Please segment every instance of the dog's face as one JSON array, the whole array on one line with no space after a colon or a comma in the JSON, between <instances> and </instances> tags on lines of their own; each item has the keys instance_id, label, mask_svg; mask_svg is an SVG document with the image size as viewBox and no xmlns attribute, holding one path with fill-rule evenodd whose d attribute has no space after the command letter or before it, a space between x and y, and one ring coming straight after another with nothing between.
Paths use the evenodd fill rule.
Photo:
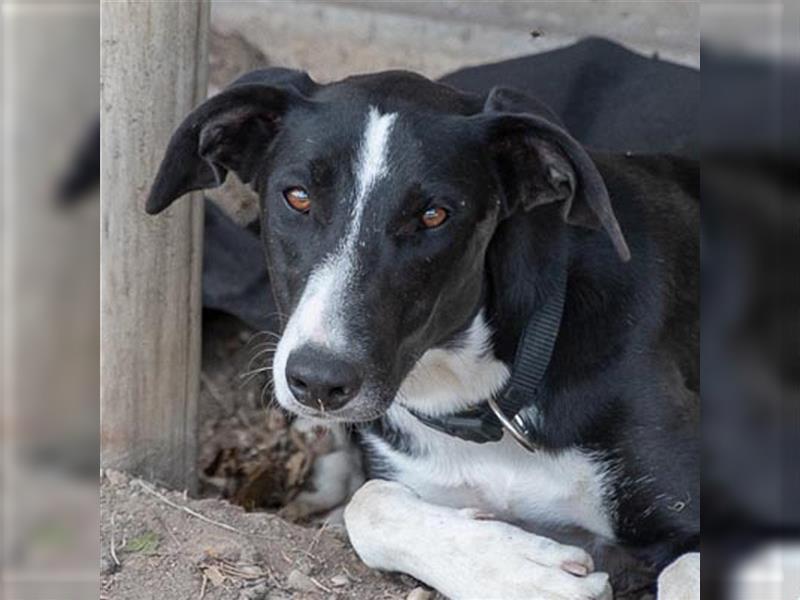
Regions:
<instances>
[{"instance_id":1,"label":"dog's face","mask_svg":"<svg viewBox=\"0 0 800 600\"><path fill-rule=\"evenodd\" d=\"M565 217L588 226L606 226L591 207L573 201L579 176L590 189L596 182L574 165L585 157L574 155L573 140L560 141L561 130L535 117L524 119L497 112L498 94L490 117L475 99L411 74L393 73L355 78L319 87L302 74L271 71L268 83L238 83L196 110L176 132L148 202L148 211L157 212L188 190L218 185L231 169L258 191L262 210L262 234L274 295L286 325L272 364L277 401L294 412L345 421L374 420L388 408L414 364L427 350L448 344L469 325L481 305L484 279L484 256L499 221L518 209L563 199Z\"/></svg>"},{"instance_id":2,"label":"dog's face","mask_svg":"<svg viewBox=\"0 0 800 600\"><path fill-rule=\"evenodd\" d=\"M326 413L335 418L358 421L375 418L387 408L414 362L429 348L444 344L470 321L479 305L483 278L483 257L501 211L498 192L479 140L446 115L421 114L409 107L392 110L352 99L347 102L331 102L306 114L297 113L288 118L270 153L268 174L261 192L264 238L273 289L279 308L289 319L274 358L273 374L277 399L284 406L303 413Z\"/></svg>"}]
</instances>

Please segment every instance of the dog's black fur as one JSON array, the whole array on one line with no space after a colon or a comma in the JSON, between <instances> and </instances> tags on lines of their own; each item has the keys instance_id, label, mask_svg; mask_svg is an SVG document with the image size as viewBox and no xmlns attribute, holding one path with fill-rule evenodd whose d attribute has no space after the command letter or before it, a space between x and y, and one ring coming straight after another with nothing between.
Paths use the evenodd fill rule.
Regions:
<instances>
[{"instance_id":1,"label":"dog's black fur","mask_svg":"<svg viewBox=\"0 0 800 600\"><path fill-rule=\"evenodd\" d=\"M495 327L495 352L503 361L512 362L521 326L552 277L548 272L548 258L560 244L569 258L568 292L561 329L539 401L545 427L538 436L544 446L555 449L576 446L609 453L623 470L615 491L619 519L616 526L619 539L652 555L653 562L662 563L699 543L699 489L698 264L698 169L695 163L668 157L593 156L614 201L614 208L631 250L632 261L622 264L607 245L595 242L580 229L559 227L558 214L524 214L504 222L495 235L487 260L490 318ZM642 487L631 483L649 474L655 478Z\"/></svg>"},{"instance_id":2,"label":"dog's black fur","mask_svg":"<svg viewBox=\"0 0 800 600\"><path fill-rule=\"evenodd\" d=\"M345 179L332 168L369 104L404 114L410 132L403 142L416 147L402 165L404 187L387 188L370 237L377 251L366 260L368 279L359 280L361 336L366 349L354 359L367 362L373 379L372 405L332 412L341 420L373 419L385 411L417 358L428 349L454 343L482 307L493 328L494 353L510 365L525 321L553 284L554 256L566 256L568 273L567 297L560 332L538 402L545 425L537 440L548 450L576 447L593 451L616 470L609 501L616 504L614 530L620 542L660 566L699 542L698 268L699 173L696 163L667 156L584 155L573 147L545 108L517 93L501 91L487 99L429 82L419 76L395 72L355 78L320 87L303 74L274 68L253 73L196 110L175 133L148 201L147 211L157 213L186 192L220 184L229 169L260 191L263 213L262 230L274 295L283 314L291 314L314 267L336 246L344 225L336 215ZM449 227L422 238L412 224L431 197L470 198L461 208L452 204ZM321 203L312 216L292 214L280 203L281 190L304 178ZM321 160L299 142L313 138L324 143L328 158ZM609 206L593 178L605 183L625 239L618 231Z\"/></svg>"}]
</instances>

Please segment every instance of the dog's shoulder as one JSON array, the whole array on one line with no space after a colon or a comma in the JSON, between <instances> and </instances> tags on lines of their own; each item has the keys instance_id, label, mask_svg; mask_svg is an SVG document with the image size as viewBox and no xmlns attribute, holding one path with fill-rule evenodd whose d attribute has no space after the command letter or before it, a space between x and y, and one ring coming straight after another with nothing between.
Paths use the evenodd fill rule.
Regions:
<instances>
[{"instance_id":1,"label":"dog's shoulder","mask_svg":"<svg viewBox=\"0 0 800 600\"><path fill-rule=\"evenodd\" d=\"M614 210L624 212L632 202L639 204L646 214L657 214L661 211L668 210L673 213L677 210L686 215L699 221L700 170L698 161L668 154L614 154L602 152L591 152L592 158L602 175L614 202Z\"/></svg>"},{"instance_id":2,"label":"dog's shoulder","mask_svg":"<svg viewBox=\"0 0 800 600\"><path fill-rule=\"evenodd\" d=\"M697 321L697 292L699 283L700 179L699 165L697 161L670 155L614 155L593 153L592 157L601 173L608 188L615 212L630 246L634 259L629 267L636 272L637 286L641 289L649 281L657 284L659 295L666 300L680 300L679 305L688 304L687 319ZM665 312L670 312L670 306L664 306Z\"/></svg>"}]
</instances>

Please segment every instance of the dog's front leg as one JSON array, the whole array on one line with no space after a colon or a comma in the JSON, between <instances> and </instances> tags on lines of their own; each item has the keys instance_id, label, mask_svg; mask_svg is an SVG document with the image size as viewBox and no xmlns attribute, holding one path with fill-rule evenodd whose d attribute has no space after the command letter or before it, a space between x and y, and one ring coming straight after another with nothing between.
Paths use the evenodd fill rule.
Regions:
<instances>
[{"instance_id":1,"label":"dog's front leg","mask_svg":"<svg viewBox=\"0 0 800 600\"><path fill-rule=\"evenodd\" d=\"M358 490L345 511L345 522L351 542L361 559L370 567L412 575L453 599L521 598L543 600L601 599L612 598L607 574L593 572L592 558L582 549L563 545L502 522L482 519L477 511L466 509L459 510L427 503L408 488L395 482L371 480Z\"/></svg>"}]
</instances>

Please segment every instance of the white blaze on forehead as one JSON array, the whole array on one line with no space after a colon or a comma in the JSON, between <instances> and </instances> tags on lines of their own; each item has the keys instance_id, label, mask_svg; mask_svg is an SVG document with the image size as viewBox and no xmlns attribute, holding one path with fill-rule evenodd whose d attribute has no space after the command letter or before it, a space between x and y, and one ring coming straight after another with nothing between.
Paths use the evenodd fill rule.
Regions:
<instances>
[{"instance_id":1,"label":"white blaze on forehead","mask_svg":"<svg viewBox=\"0 0 800 600\"><path fill-rule=\"evenodd\" d=\"M335 351L344 352L354 344L347 337L346 314L346 304L352 297L351 283L358 267L357 241L368 199L375 186L388 172L387 162L390 134L397 114L381 114L376 107L370 107L353 166L354 186L350 196L351 207L346 233L334 251L311 273L299 303L288 323L275 354L273 374L278 400L283 403L291 396L285 380L285 365L292 350L308 343Z\"/></svg>"},{"instance_id":2,"label":"white blaze on forehead","mask_svg":"<svg viewBox=\"0 0 800 600\"><path fill-rule=\"evenodd\" d=\"M381 115L375 107L370 107L365 128L354 165L355 185L347 233L337 248L313 274L307 287L312 288L320 298L312 299L314 305L318 305L316 327L309 332L311 338L318 343L334 347L347 344L343 320L344 306L353 291L349 288L358 266L359 258L357 248L357 241L369 195L377 183L387 172L387 161L389 136L397 114Z\"/></svg>"},{"instance_id":3,"label":"white blaze on forehead","mask_svg":"<svg viewBox=\"0 0 800 600\"><path fill-rule=\"evenodd\" d=\"M363 137L354 171L356 178L356 193L351 215L353 219L350 234L357 233L363 214L367 196L379 179L385 175L386 171L389 135L397 115L393 114L381 115L375 107L370 107L367 124Z\"/></svg>"}]
</instances>

